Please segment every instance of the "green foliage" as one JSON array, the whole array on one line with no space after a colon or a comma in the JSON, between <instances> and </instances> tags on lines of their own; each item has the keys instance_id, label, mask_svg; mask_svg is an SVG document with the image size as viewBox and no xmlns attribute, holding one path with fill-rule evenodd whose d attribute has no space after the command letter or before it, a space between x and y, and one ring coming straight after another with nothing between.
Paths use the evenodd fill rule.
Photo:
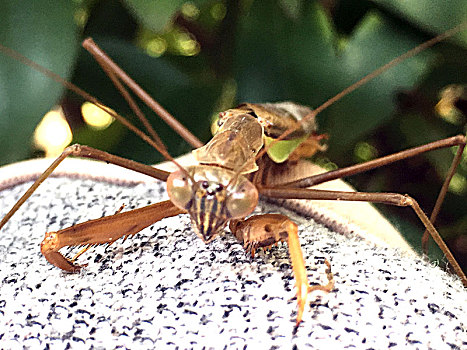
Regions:
<instances>
[{"instance_id":1,"label":"green foliage","mask_svg":"<svg viewBox=\"0 0 467 350\"><path fill-rule=\"evenodd\" d=\"M376 3L388 9L394 13L411 22L420 26L420 27L430 31L434 29L438 32L442 32L448 30L454 25L466 21L467 7L467 3L462 0L455 0L435 1L413 0L409 1L405 0L372 0ZM456 38L465 45L467 44L467 32L465 30L457 34Z\"/></svg>"},{"instance_id":2,"label":"green foliage","mask_svg":"<svg viewBox=\"0 0 467 350\"><path fill-rule=\"evenodd\" d=\"M71 77L78 44L78 37L73 19L74 7L71 2L64 2L63 6L57 7L55 3L48 1L39 1L27 2L11 0L0 2L0 43L18 51L40 64L53 70L65 78ZM30 138L36 126L51 106L62 94L63 88L40 73L4 55L0 55L0 164L10 163L30 156L31 147Z\"/></svg>"},{"instance_id":3,"label":"green foliage","mask_svg":"<svg viewBox=\"0 0 467 350\"><path fill-rule=\"evenodd\" d=\"M335 8L323 8L318 1L282 0L215 1L211 0L183 1L105 0L65 2L36 1L28 2L11 0L0 3L0 42L67 78L72 76L72 81L124 115L130 116L131 112L99 67L82 48L77 55L75 51L83 37L92 36L99 45L159 102L205 142L210 136L209 125L213 114L238 102L269 102L288 100L316 107L375 69L413 47L467 19L465 0L436 0L428 2L423 0L395 1L338 1ZM324 156L341 167L355 162L354 150L357 144L366 143L378 151L379 156L460 133L465 133L464 125L449 124L433 112L440 90L448 84L465 83L467 79L467 30L455 37L404 62L339 101L319 115L320 133L329 133L329 149ZM0 54L0 164L25 159L32 153L30 139L34 128L45 112L60 100L62 88L44 76ZM451 151L445 150L351 179L360 190L408 192L419 200L426 211L430 210L452 155ZM117 126L96 133L83 125L78 114L70 117L75 137L74 142L84 142L94 147L147 163L161 160L160 156L131 133ZM446 201L446 214L440 218L439 225L451 224L451 231L460 231L456 223L465 223L466 194L450 193ZM148 110L144 109L174 157L189 150L188 146ZM144 50L153 39L168 46L161 57L149 57ZM74 109L77 99L66 93L62 99L70 111ZM181 44L195 38L200 50L189 51ZM179 10L188 5L192 12L183 16ZM461 176L467 176L467 165L458 171Z\"/></svg>"},{"instance_id":4,"label":"green foliage","mask_svg":"<svg viewBox=\"0 0 467 350\"><path fill-rule=\"evenodd\" d=\"M139 21L146 27L153 31L161 31L166 29L171 23L173 16L181 7L186 1L184 0L160 1L134 0L124 0L124 2ZM202 5L206 0L197 0L193 3L197 5Z\"/></svg>"},{"instance_id":5,"label":"green foliage","mask_svg":"<svg viewBox=\"0 0 467 350\"><path fill-rule=\"evenodd\" d=\"M284 162L288 159L290 155L307 137L306 136L301 138L290 140L283 140L275 143L269 146L274 139L273 138L265 137L265 145L270 147L267 151L268 156L276 163L280 163Z\"/></svg>"}]
</instances>

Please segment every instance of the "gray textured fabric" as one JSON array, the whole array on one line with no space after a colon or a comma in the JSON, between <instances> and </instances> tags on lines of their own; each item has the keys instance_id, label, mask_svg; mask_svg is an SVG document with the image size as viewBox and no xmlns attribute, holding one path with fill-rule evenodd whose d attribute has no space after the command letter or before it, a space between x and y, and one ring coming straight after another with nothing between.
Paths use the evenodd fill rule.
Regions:
<instances>
[{"instance_id":1,"label":"gray textured fabric","mask_svg":"<svg viewBox=\"0 0 467 350\"><path fill-rule=\"evenodd\" d=\"M320 257L327 257L332 264L336 285L335 290L327 295L319 292L311 295L300 326L295 330L296 304L294 297L294 282L286 245L275 248L269 253L258 253L255 258L249 257L229 232L207 246L193 233L187 215L165 219L124 242L120 240L107 248L97 247L80 257L80 262L90 264L78 274L66 274L47 263L38 249L45 231L56 230L89 219L112 214L124 203L127 210L156 202L166 197L164 187L160 183L123 186L88 180L58 178L48 179L0 233L0 348L64 348L68 346L91 348L146 348L175 349L194 348L237 349L311 348L404 349L466 349L467 293L458 280L431 264L386 247L375 247L357 235L347 236L331 231L310 219L298 216L281 207L262 204L259 211L288 213L300 226L301 241L309 272L310 282L325 282L324 269ZM24 184L0 191L0 216L4 215L30 184Z\"/></svg>"}]
</instances>

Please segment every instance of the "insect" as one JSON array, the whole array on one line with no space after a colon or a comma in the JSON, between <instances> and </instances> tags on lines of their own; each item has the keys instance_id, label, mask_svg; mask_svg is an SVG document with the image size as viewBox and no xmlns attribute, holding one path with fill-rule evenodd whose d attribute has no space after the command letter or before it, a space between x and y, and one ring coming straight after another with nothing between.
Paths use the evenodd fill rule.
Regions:
<instances>
[{"instance_id":1,"label":"insect","mask_svg":"<svg viewBox=\"0 0 467 350\"><path fill-rule=\"evenodd\" d=\"M446 179L434 212L434 218L439 209L448 184L459 161L466 142L463 135L435 142L362 164L291 182L270 186L268 182L266 168L275 166L269 159L281 158L275 152L288 141L300 140L281 157L287 159L298 159L312 154L323 147L319 141L324 137L315 131L314 116L335 101L389 67L385 66L313 111L305 107L291 103L256 104L246 103L221 113L218 132L208 144L195 150L194 155L200 164L195 167L184 168L171 157L154 131L147 126L148 136L87 94L49 72L46 73L113 115L180 168L171 174L85 146L76 145L68 148L42 175L0 223L0 228L31 194L50 174L63 159L70 155L97 159L112 163L167 181L170 200L139 209L83 223L55 232L47 232L41 246L41 251L48 261L61 269L71 272L78 271L81 267L75 263L76 259L93 245L112 243L122 237L127 238L162 218L189 212L196 233L207 244L228 224L235 235L253 255L257 248L267 248L280 241L288 241L297 289L298 314L297 325L301 320L308 293L315 290L331 291L334 285L330 263L326 260L328 284L309 287L297 233L297 225L282 215L262 215L243 220L256 206L259 194L273 198L288 198L379 202L394 205L412 207L429 233L443 250L450 262L465 284L467 280L430 221L411 197L398 194L356 193L307 189L312 185L357 173L438 148L459 146L459 150L453 162L452 170ZM159 105L153 101L91 41L87 40L84 45L93 54L139 117L144 121L144 117L120 81L124 82L144 101L154 107L162 116L167 115ZM71 259L64 257L58 250L65 246L83 246L82 250ZM179 131L189 139L190 135L184 128L169 118ZM264 135L272 139L267 146L263 147ZM425 44L406 55L411 55L423 48ZM244 174L254 173L250 181ZM429 43L442 40L448 33ZM192 144L198 147L197 139L192 139Z\"/></svg>"}]
</instances>

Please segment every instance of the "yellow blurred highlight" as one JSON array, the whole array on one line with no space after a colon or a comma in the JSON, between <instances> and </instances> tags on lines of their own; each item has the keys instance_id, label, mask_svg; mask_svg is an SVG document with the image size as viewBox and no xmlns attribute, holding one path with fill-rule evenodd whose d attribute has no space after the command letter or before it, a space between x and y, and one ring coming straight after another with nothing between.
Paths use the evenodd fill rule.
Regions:
<instances>
[{"instance_id":1,"label":"yellow blurred highlight","mask_svg":"<svg viewBox=\"0 0 467 350\"><path fill-rule=\"evenodd\" d=\"M200 49L200 46L198 42L192 38L189 34L184 32L179 32L176 38L176 43L181 54L185 56L193 56L199 53Z\"/></svg>"},{"instance_id":2,"label":"yellow blurred highlight","mask_svg":"<svg viewBox=\"0 0 467 350\"><path fill-rule=\"evenodd\" d=\"M67 146L72 142L72 132L64 116L62 109L59 106L59 108L49 111L43 118L37 127L34 133L34 143L37 148L44 150L46 157L57 157L64 149Z\"/></svg>"},{"instance_id":3,"label":"yellow blurred highlight","mask_svg":"<svg viewBox=\"0 0 467 350\"><path fill-rule=\"evenodd\" d=\"M191 19L193 20L198 18L200 11L196 5L192 2L190 1L183 4L180 9L181 12L185 18Z\"/></svg>"},{"instance_id":4,"label":"yellow blurred highlight","mask_svg":"<svg viewBox=\"0 0 467 350\"><path fill-rule=\"evenodd\" d=\"M109 127L114 120L112 116L95 105L89 102L85 102L81 107L81 111L83 116L84 121L92 128L96 130L101 130Z\"/></svg>"},{"instance_id":5,"label":"yellow blurred highlight","mask_svg":"<svg viewBox=\"0 0 467 350\"><path fill-rule=\"evenodd\" d=\"M84 28L85 25L89 16L89 14L85 7L81 7L76 10L74 14L74 21L80 28Z\"/></svg>"},{"instance_id":6,"label":"yellow blurred highlight","mask_svg":"<svg viewBox=\"0 0 467 350\"><path fill-rule=\"evenodd\" d=\"M436 112L446 121L452 124L457 125L462 125L464 121L464 117L461 111L458 110L455 106L455 101L461 98L465 99L467 94L467 90L466 86L462 85L454 85L449 85L444 88L443 89L440 94L440 99L435 108Z\"/></svg>"},{"instance_id":7,"label":"yellow blurred highlight","mask_svg":"<svg viewBox=\"0 0 467 350\"><path fill-rule=\"evenodd\" d=\"M359 162L364 162L376 158L376 157L378 153L375 147L366 142L360 142L355 146L354 153L355 156Z\"/></svg>"},{"instance_id":8,"label":"yellow blurred highlight","mask_svg":"<svg viewBox=\"0 0 467 350\"><path fill-rule=\"evenodd\" d=\"M225 4L221 2L217 2L211 7L210 12L211 16L217 21L221 21L225 16L227 11L226 6Z\"/></svg>"},{"instance_id":9,"label":"yellow blurred highlight","mask_svg":"<svg viewBox=\"0 0 467 350\"><path fill-rule=\"evenodd\" d=\"M165 39L160 37L149 40L145 45L145 49L147 53L151 56L156 57L158 57L165 53L167 49L167 43Z\"/></svg>"},{"instance_id":10,"label":"yellow blurred highlight","mask_svg":"<svg viewBox=\"0 0 467 350\"><path fill-rule=\"evenodd\" d=\"M453 175L453 177L449 186L449 191L458 195L462 195L466 193L467 193L467 179L463 176L457 173Z\"/></svg>"}]
</instances>

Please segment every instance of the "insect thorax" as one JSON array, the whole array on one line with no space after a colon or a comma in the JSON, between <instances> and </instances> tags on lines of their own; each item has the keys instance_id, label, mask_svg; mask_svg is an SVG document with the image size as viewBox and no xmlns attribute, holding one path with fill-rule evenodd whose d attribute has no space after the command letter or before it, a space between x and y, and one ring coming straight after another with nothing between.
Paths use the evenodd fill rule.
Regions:
<instances>
[{"instance_id":1,"label":"insect thorax","mask_svg":"<svg viewBox=\"0 0 467 350\"><path fill-rule=\"evenodd\" d=\"M232 109L223 113L222 124L212 139L204 146L193 151L194 158L201 164L217 165L227 169L236 170L242 167L242 173L249 173L257 170L258 168L255 161L255 157L263 145L263 128L257 118L236 109Z\"/></svg>"},{"instance_id":2,"label":"insect thorax","mask_svg":"<svg viewBox=\"0 0 467 350\"><path fill-rule=\"evenodd\" d=\"M316 131L317 127L315 119L311 118L305 122L301 121L313 111L309 108L290 102L264 103L262 104L244 103L235 108L220 113L216 125L218 127L213 138L205 146L193 151L194 158L201 164L215 165L234 170L241 169L241 173L246 174L258 170L255 158L264 143L269 144L284 133L287 129L296 128L285 139L268 148L268 154L274 162L281 163L288 159L296 160L303 157L310 157L317 151L325 149L320 143L323 135L318 135Z\"/></svg>"}]
</instances>

